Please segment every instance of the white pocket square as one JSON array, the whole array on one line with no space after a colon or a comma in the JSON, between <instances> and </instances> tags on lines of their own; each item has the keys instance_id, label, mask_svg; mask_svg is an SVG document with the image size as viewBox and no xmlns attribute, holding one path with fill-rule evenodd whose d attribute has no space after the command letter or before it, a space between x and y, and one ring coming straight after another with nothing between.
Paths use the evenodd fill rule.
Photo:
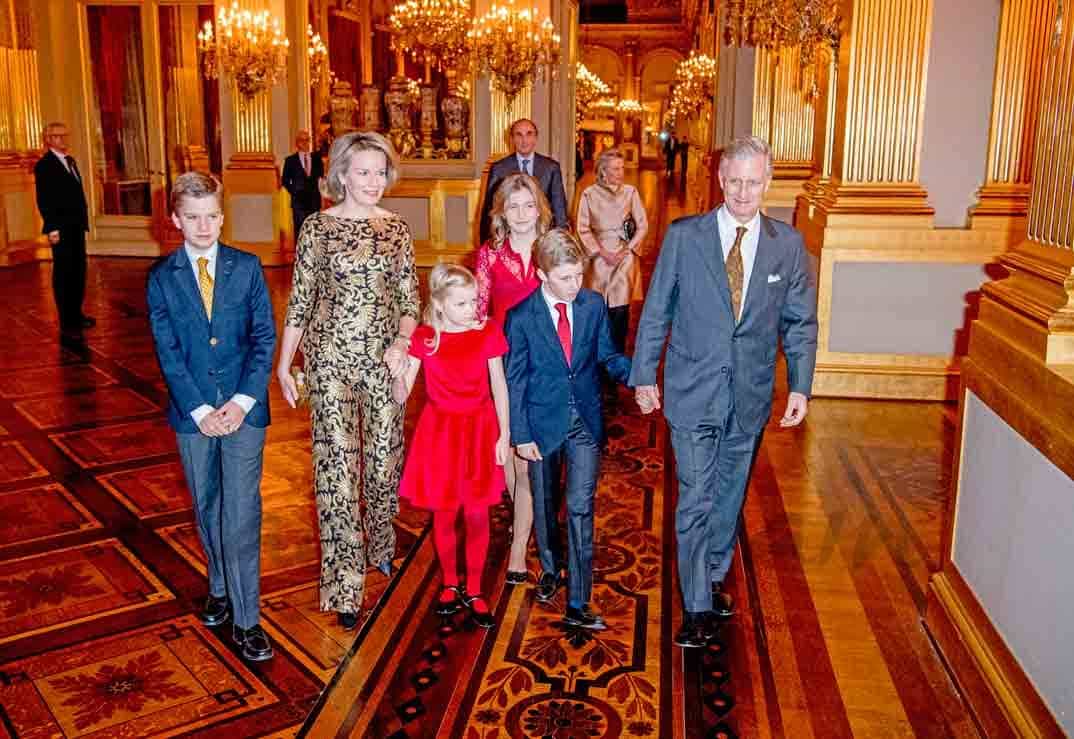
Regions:
<instances>
[{"instance_id":1,"label":"white pocket square","mask_svg":"<svg viewBox=\"0 0 1074 739\"><path fill-rule=\"evenodd\" d=\"M767 281L769 284L778 282L781 280L781 276L778 274L768 274Z\"/></svg>"}]
</instances>

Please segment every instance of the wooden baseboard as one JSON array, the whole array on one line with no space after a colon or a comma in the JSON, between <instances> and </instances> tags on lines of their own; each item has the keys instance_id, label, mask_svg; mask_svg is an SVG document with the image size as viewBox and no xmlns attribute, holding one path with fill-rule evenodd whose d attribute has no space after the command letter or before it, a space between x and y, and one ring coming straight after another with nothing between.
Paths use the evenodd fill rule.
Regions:
<instances>
[{"instance_id":1,"label":"wooden baseboard","mask_svg":"<svg viewBox=\"0 0 1074 739\"><path fill-rule=\"evenodd\" d=\"M989 739L1004 739L1008 737L1030 737L1044 739L1060 739L1067 736L979 603L976 597L953 564L948 562L943 571L934 574L929 583L925 625L947 663L949 669L985 736Z\"/></svg>"},{"instance_id":2,"label":"wooden baseboard","mask_svg":"<svg viewBox=\"0 0 1074 739\"><path fill-rule=\"evenodd\" d=\"M924 400L954 400L958 398L959 386L959 372L956 366L918 367L899 365L870 365L817 363L812 390L814 396L877 399Z\"/></svg>"}]
</instances>

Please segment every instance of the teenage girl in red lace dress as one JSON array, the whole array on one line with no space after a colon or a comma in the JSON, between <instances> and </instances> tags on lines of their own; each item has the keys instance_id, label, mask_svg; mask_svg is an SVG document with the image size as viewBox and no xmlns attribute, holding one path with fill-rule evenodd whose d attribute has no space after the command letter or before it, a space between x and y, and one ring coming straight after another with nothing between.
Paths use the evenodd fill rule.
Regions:
<instances>
[{"instance_id":1,"label":"teenage girl in red lace dress","mask_svg":"<svg viewBox=\"0 0 1074 739\"><path fill-rule=\"evenodd\" d=\"M507 312L536 289L540 284L531 254L534 241L550 229L552 218L549 204L539 183L529 175L518 173L506 177L495 192L490 210L491 237L477 252L478 317L489 316L502 327ZM513 535L506 579L509 584L521 584L527 581L526 552L533 522L532 500L526 461L513 454L504 469L507 487L514 506Z\"/></svg>"}]
</instances>

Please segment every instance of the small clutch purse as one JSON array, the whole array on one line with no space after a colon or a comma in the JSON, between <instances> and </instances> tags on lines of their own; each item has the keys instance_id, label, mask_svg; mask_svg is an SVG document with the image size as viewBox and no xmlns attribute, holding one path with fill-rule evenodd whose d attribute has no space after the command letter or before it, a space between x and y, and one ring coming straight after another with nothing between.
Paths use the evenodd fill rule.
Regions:
<instances>
[{"instance_id":1,"label":"small clutch purse","mask_svg":"<svg viewBox=\"0 0 1074 739\"><path fill-rule=\"evenodd\" d=\"M622 226L622 237L625 242L629 243L634 237L637 231L637 225L632 213L628 212L625 217Z\"/></svg>"},{"instance_id":2,"label":"small clutch purse","mask_svg":"<svg viewBox=\"0 0 1074 739\"><path fill-rule=\"evenodd\" d=\"M306 383L306 377L302 368L296 366L292 366L290 372L295 382L298 393L296 404L300 407L308 406L309 402L309 389Z\"/></svg>"}]
</instances>

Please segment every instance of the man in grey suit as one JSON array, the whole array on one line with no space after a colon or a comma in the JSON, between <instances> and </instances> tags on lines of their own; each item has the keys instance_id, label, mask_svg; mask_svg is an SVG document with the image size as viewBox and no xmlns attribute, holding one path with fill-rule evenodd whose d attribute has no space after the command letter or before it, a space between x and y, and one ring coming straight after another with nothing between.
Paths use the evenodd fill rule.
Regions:
<instances>
[{"instance_id":1,"label":"man in grey suit","mask_svg":"<svg viewBox=\"0 0 1074 739\"><path fill-rule=\"evenodd\" d=\"M501 181L509 175L520 172L531 175L538 180L549 202L553 217L553 227L568 227L566 199L560 165L557 160L536 153L538 134L536 125L528 119L519 119L512 124L510 134L515 152L495 162L491 166L483 199L480 221L480 243L488 241L490 234L489 214L493 197Z\"/></svg>"},{"instance_id":2,"label":"man in grey suit","mask_svg":"<svg viewBox=\"0 0 1074 739\"><path fill-rule=\"evenodd\" d=\"M790 394L780 427L798 426L806 417L815 364L817 333L815 278L801 235L789 225L760 215L759 208L772 178L770 147L758 137L742 137L732 142L723 152L718 175L726 201L714 211L674 221L666 233L640 320L630 381L641 409L647 413L662 406L655 376L669 326L671 331L664 372L665 410L676 458L679 486L676 519L679 576L686 617L674 641L681 647L704 647L714 634L715 618L733 616L733 600L721 587L732 560L740 514L751 469L771 409L777 347L781 339L787 363Z\"/></svg>"}]
</instances>

